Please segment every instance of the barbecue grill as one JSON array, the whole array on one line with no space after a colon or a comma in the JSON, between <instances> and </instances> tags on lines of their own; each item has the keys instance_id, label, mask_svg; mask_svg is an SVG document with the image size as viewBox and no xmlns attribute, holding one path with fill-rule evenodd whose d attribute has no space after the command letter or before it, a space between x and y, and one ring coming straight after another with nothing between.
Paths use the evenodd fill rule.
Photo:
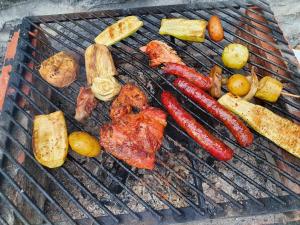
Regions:
<instances>
[{"instance_id":1,"label":"barbecue grill","mask_svg":"<svg viewBox=\"0 0 300 225\"><path fill-rule=\"evenodd\" d=\"M159 70L149 67L147 56L142 53L138 48L155 39L162 40L174 48L187 64L206 74L215 63L222 67L226 76L235 73L223 66L220 60L220 56L225 45L233 41L252 46L285 62L286 69L252 50L250 53L265 63L269 63L285 71L290 77L284 77L275 70L271 70L251 60L247 64L256 66L259 70L276 76L285 83L284 90L294 94L299 94L300 86L300 76L294 56L282 34L267 3L261 0L244 3L226 2L139 8L44 16L26 17L12 34L3 69L2 81L7 80L8 86L2 85L4 95L1 116L0 223L5 224L50 224L64 222L68 224L80 223L107 224L148 224L181 222L208 218L244 216L300 210L299 181L300 164L298 160L255 132L255 141L251 147L243 148L238 145L222 124L182 94L172 85L171 78L163 75ZM34 159L31 144L33 115L49 113L60 109L64 112L67 122L68 131L84 130L98 137L99 127L109 120L108 113L110 103L100 103L85 124L78 123L74 118L77 97L80 87L86 85L84 62L84 51L104 28L126 15L136 15L144 21L144 26L132 36L110 47L119 74L116 78L122 83L133 82L144 90L153 106L161 107L160 94L162 90L171 90L183 104L185 108L212 133L222 138L235 152L234 158L228 162L215 161L169 118L162 147L157 153L155 170L151 171L132 168L105 151L97 158L85 159L70 151L66 162L61 168L49 169L42 166ZM214 13L221 18L225 32L225 39L217 44L207 37L204 43L190 43L158 34L161 18L172 17L201 18L207 20ZM38 72L41 61L61 50L67 51L78 57L80 64L80 76L70 87L61 89L55 88L42 79ZM277 104L259 102L276 113L296 122L300 122L299 113L300 103L290 98L280 97ZM274 44L250 32L249 28L265 32L261 27L270 28ZM271 52L248 39L243 34L275 46L280 52ZM258 21L246 15L246 10L266 17L266 22ZM244 67L244 74L249 73L249 67Z\"/></svg>"}]
</instances>

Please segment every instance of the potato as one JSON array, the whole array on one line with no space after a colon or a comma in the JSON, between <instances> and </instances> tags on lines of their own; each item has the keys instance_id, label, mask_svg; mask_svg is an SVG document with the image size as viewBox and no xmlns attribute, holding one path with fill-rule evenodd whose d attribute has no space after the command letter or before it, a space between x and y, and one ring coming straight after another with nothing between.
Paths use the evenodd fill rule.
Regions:
<instances>
[{"instance_id":1,"label":"potato","mask_svg":"<svg viewBox=\"0 0 300 225\"><path fill-rule=\"evenodd\" d=\"M223 40L224 36L224 32L221 21L218 16L214 15L212 16L211 16L208 22L208 27L207 25L208 32L210 37L213 41L218 42L222 40Z\"/></svg>"},{"instance_id":2,"label":"potato","mask_svg":"<svg viewBox=\"0 0 300 225\"><path fill-rule=\"evenodd\" d=\"M240 74L233 74L228 80L227 86L230 92L235 95L239 96L243 96L247 94L249 92L250 88L250 83L246 77Z\"/></svg>"},{"instance_id":3,"label":"potato","mask_svg":"<svg viewBox=\"0 0 300 225\"><path fill-rule=\"evenodd\" d=\"M69 138L69 143L72 149L72 150L81 155L89 157L95 157L99 155L101 148L100 150L100 145L97 139L86 132L77 131L70 134L68 140Z\"/></svg>"},{"instance_id":4,"label":"potato","mask_svg":"<svg viewBox=\"0 0 300 225\"><path fill-rule=\"evenodd\" d=\"M51 113L47 115L41 115L35 116L33 124L33 129L32 146L34 155L37 161L41 164L47 167L52 168L58 167L62 165L66 158L68 151L68 141L67 130L63 112L57 111L58 112Z\"/></svg>"},{"instance_id":5,"label":"potato","mask_svg":"<svg viewBox=\"0 0 300 225\"><path fill-rule=\"evenodd\" d=\"M78 71L79 67L77 62L74 57L67 53L63 52L60 52L50 57L42 62L40 67L39 72L43 79L45 80L52 85L60 88L69 86L76 78Z\"/></svg>"},{"instance_id":6,"label":"potato","mask_svg":"<svg viewBox=\"0 0 300 225\"><path fill-rule=\"evenodd\" d=\"M228 45L224 48L222 55L222 60L225 66L229 68L236 69L242 69L246 64L248 60L249 56L249 52L247 47L240 44L233 43Z\"/></svg>"}]
</instances>

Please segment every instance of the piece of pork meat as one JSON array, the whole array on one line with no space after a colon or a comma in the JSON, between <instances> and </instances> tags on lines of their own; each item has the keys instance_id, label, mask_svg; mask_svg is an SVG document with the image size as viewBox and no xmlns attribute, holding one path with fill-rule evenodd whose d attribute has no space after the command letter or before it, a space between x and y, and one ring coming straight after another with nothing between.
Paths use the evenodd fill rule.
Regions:
<instances>
[{"instance_id":1,"label":"piece of pork meat","mask_svg":"<svg viewBox=\"0 0 300 225\"><path fill-rule=\"evenodd\" d=\"M150 66L152 67L156 67L164 63L175 63L185 65L177 54L176 51L169 46L163 42L156 40L152 40L154 41L150 41L147 45L140 48L141 51L147 53L150 59Z\"/></svg>"},{"instance_id":2,"label":"piece of pork meat","mask_svg":"<svg viewBox=\"0 0 300 225\"><path fill-rule=\"evenodd\" d=\"M80 122L82 122L87 119L90 115L93 109L95 109L97 105L97 101L94 95L91 90L91 88L81 87L77 98L77 103L76 108L75 119Z\"/></svg>"},{"instance_id":3,"label":"piece of pork meat","mask_svg":"<svg viewBox=\"0 0 300 225\"><path fill-rule=\"evenodd\" d=\"M166 120L166 113L159 109L154 107L147 107L138 113L130 113L112 122L101 127L100 132L100 142L107 152L109 152L119 159L124 161L128 164L137 168L152 169L154 168L155 156L156 151L160 148L162 141L165 127L167 123Z\"/></svg>"},{"instance_id":4,"label":"piece of pork meat","mask_svg":"<svg viewBox=\"0 0 300 225\"><path fill-rule=\"evenodd\" d=\"M148 101L147 97L143 91L132 83L128 83L123 86L117 98L113 101L110 112L110 118L113 120L121 117L131 112L132 111L132 107L134 107L140 110L148 106Z\"/></svg>"}]
</instances>

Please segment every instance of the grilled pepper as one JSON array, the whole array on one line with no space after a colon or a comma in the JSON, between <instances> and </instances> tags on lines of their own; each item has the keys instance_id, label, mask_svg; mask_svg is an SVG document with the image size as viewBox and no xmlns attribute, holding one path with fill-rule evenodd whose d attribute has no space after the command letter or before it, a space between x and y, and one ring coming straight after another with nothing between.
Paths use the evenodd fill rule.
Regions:
<instances>
[{"instance_id":1,"label":"grilled pepper","mask_svg":"<svg viewBox=\"0 0 300 225\"><path fill-rule=\"evenodd\" d=\"M258 85L258 89L255 95L257 98L271 102L276 102L280 95L283 87L283 84L279 81L269 76L265 76L259 81Z\"/></svg>"},{"instance_id":2,"label":"grilled pepper","mask_svg":"<svg viewBox=\"0 0 300 225\"><path fill-rule=\"evenodd\" d=\"M108 27L103 31L94 39L97 44L102 44L108 46L112 45L121 40L131 35L137 31L142 25L143 27L143 22L140 20L135 16L127 16Z\"/></svg>"},{"instance_id":3,"label":"grilled pepper","mask_svg":"<svg viewBox=\"0 0 300 225\"><path fill-rule=\"evenodd\" d=\"M268 109L258 105L253 104L247 101L228 93L221 97L218 101L225 107L239 116L249 124L253 129L290 153L300 158L300 127L299 125L277 115Z\"/></svg>"},{"instance_id":4,"label":"grilled pepper","mask_svg":"<svg viewBox=\"0 0 300 225\"><path fill-rule=\"evenodd\" d=\"M168 35L173 36L179 39L188 41L199 42L203 42L205 39L205 32L207 24L208 23L204 20L191 20L179 18L174 18L176 19L162 19L161 24L161 26L159 30L159 34L164 35Z\"/></svg>"},{"instance_id":5,"label":"grilled pepper","mask_svg":"<svg viewBox=\"0 0 300 225\"><path fill-rule=\"evenodd\" d=\"M93 44L86 49L85 54L85 62L87 81L88 85L91 85L93 81L96 77L103 76L113 76L117 74L117 71L114 64L112 56L108 48L104 45L97 44Z\"/></svg>"},{"instance_id":6,"label":"grilled pepper","mask_svg":"<svg viewBox=\"0 0 300 225\"><path fill-rule=\"evenodd\" d=\"M47 115L39 115L35 116L33 126L33 135L32 142L33 152L36 159L39 163L47 167L52 168L58 167L62 165L66 158L68 151L68 138L66 125L63 113L61 110Z\"/></svg>"}]
</instances>

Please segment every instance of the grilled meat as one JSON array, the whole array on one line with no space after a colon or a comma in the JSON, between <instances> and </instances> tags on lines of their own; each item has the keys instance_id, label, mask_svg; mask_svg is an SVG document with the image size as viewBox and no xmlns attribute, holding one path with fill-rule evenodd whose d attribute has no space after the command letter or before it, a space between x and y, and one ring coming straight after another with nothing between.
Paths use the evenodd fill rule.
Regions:
<instances>
[{"instance_id":1,"label":"grilled meat","mask_svg":"<svg viewBox=\"0 0 300 225\"><path fill-rule=\"evenodd\" d=\"M90 88L81 87L77 98L77 102L76 109L75 118L77 121L82 122L87 118L89 117L93 109L96 108L97 104L97 101L92 92Z\"/></svg>"},{"instance_id":2,"label":"grilled meat","mask_svg":"<svg viewBox=\"0 0 300 225\"><path fill-rule=\"evenodd\" d=\"M155 153L160 147L162 142L164 130L166 124L166 115L162 110L152 107L148 107L136 114L132 113L123 116L117 120L115 120L111 123L104 125L100 130L100 142L104 149L123 161L130 165L138 168L153 169L155 160Z\"/></svg>"},{"instance_id":3,"label":"grilled meat","mask_svg":"<svg viewBox=\"0 0 300 225\"><path fill-rule=\"evenodd\" d=\"M110 116L112 120L119 118L131 112L132 111L132 107L134 107L138 109L142 109L148 105L148 101L146 96L143 91L134 85L134 84L129 83L125 85L124 85L121 90L119 95L113 102L111 107Z\"/></svg>"},{"instance_id":4,"label":"grilled meat","mask_svg":"<svg viewBox=\"0 0 300 225\"><path fill-rule=\"evenodd\" d=\"M154 41L150 41L147 45L140 48L141 51L147 53L150 59L150 66L152 67L156 67L164 63L175 63L185 65L177 54L175 50L174 50L169 46L163 42L156 40L152 40Z\"/></svg>"}]
</instances>

